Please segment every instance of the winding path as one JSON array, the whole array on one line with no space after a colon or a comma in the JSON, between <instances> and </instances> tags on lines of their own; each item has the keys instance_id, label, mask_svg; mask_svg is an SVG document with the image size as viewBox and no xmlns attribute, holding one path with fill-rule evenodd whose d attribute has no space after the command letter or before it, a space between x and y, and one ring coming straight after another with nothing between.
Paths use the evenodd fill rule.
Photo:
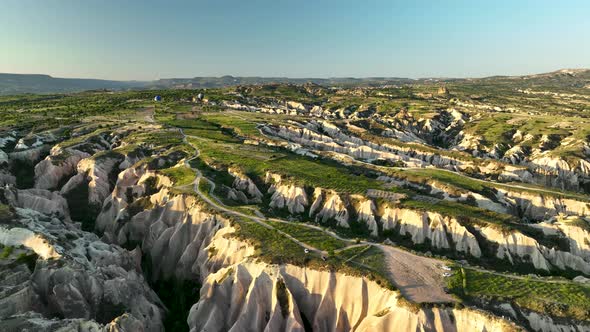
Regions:
<instances>
[{"instance_id":1,"label":"winding path","mask_svg":"<svg viewBox=\"0 0 590 332\"><path fill-rule=\"evenodd\" d=\"M446 283L443 276L445 261L418 255L409 252L392 246L365 241L357 241L342 237L335 233L319 226L306 223L298 223L298 225L319 230L332 237L349 244L335 252L360 246L367 245L379 248L385 254L385 261L389 276L394 285L398 288L405 298L416 303L447 303L457 301L452 295L446 293ZM275 230L304 248L325 256L328 253L305 243L285 232L278 229L267 223L269 221L292 224L291 222L275 218L265 218L258 209L250 207L256 215L250 215L234 210L222 203L220 199L213 194L215 183L202 175L199 170L191 166L189 162L199 157L199 149L190 142L186 137L200 139L196 136L186 135L181 128L177 128L183 137L183 141L194 149L195 153L193 157L185 161L185 165L195 171L196 177L192 184L194 192L204 201L218 210L233 216L250 220L270 229ZM211 185L208 193L200 192L199 185L201 180L207 181ZM521 279L525 277L504 274L497 272L472 268L476 270L492 273L510 278ZM544 282L563 282L561 281L552 281L538 280ZM356 258L352 256L349 260Z\"/></svg>"},{"instance_id":2,"label":"winding path","mask_svg":"<svg viewBox=\"0 0 590 332\"><path fill-rule=\"evenodd\" d=\"M393 283L408 300L418 303L426 302L430 303L455 302L456 300L444 290L446 284L442 276L444 262L434 259L416 255L394 247L366 241L357 241L342 237L333 232L318 226L305 223L298 223L298 225L318 230L349 245L337 251L339 251L365 245L377 247L385 254L386 266L389 272L389 277ZM226 206L213 194L215 183L202 175L201 171L191 166L189 162L199 157L199 149L190 142L186 137L199 138L190 135L186 135L182 129L178 128L183 137L183 141L194 149L195 153L193 157L185 161L185 165L195 171L196 177L192 184L194 192L204 201L218 210L237 217L253 221L269 229L273 229L305 248L324 256L328 253L312 246L311 246L280 230L268 224L267 220L283 223L292 224L291 222L276 218L269 218L259 217L260 211L254 208L250 208L255 212L256 216L246 214L232 209ZM208 193L200 192L199 185L201 180L207 181L211 185Z\"/></svg>"}]
</instances>

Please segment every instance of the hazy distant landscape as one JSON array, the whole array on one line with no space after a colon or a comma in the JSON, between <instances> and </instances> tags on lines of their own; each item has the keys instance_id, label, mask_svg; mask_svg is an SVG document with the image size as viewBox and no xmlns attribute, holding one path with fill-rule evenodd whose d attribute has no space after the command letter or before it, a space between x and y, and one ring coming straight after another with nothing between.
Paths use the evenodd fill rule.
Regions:
<instances>
[{"instance_id":1,"label":"hazy distant landscape","mask_svg":"<svg viewBox=\"0 0 590 332\"><path fill-rule=\"evenodd\" d=\"M183 89L216 88L244 85L283 84L300 84L311 83L326 86L334 86L351 87L355 86L364 87L389 85L422 84L450 82L507 82L523 87L532 87L548 85L554 88L558 87L569 88L589 88L589 75L586 70L578 70L580 75L575 75L565 70L557 75L551 76L547 74L520 76L499 76L480 78L422 78L418 79L404 78L373 77L365 78L297 78L275 77L236 77L232 76L212 77L177 78L161 79L154 81L115 81L91 79L56 78L47 75L19 74L8 74L0 73L0 95L10 95L28 93L39 93L43 94L54 93L80 92L90 90L99 90L103 89L116 91L121 90L160 89Z\"/></svg>"}]
</instances>

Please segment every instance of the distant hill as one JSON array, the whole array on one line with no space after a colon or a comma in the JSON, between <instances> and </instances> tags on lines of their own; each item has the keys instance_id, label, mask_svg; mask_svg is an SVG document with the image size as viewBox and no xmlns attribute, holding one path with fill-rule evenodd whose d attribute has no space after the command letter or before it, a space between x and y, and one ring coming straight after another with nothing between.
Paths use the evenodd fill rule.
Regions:
<instances>
[{"instance_id":1,"label":"distant hill","mask_svg":"<svg viewBox=\"0 0 590 332\"><path fill-rule=\"evenodd\" d=\"M8 95L28 93L63 93L102 89L115 90L138 89L160 89L179 88L183 89L200 88L213 88L243 85L253 85L279 83L297 84L312 83L322 85L340 85L361 86L391 84L409 84L416 80L405 78L293 78L279 77L275 78L269 77L235 77L231 76L213 77L172 78L146 82L136 81L119 81L91 79L57 78L48 75L32 74L8 74L0 73L0 95Z\"/></svg>"},{"instance_id":2,"label":"distant hill","mask_svg":"<svg viewBox=\"0 0 590 332\"><path fill-rule=\"evenodd\" d=\"M590 88L590 69L563 69L548 73L520 76L494 76L482 78L422 78L418 79L389 77L351 78L298 78L276 77L236 77L227 75L218 77L171 78L145 82L139 81L121 81L90 79L55 78L48 75L28 74L6 74L0 73L0 95L6 95L28 93L63 93L102 89L115 90L140 89L168 89L172 88L183 89L214 88L243 85L284 84L298 84L311 83L326 86L371 86L417 84L444 82L465 82L508 85L522 87L548 86L556 88Z\"/></svg>"},{"instance_id":3,"label":"distant hill","mask_svg":"<svg viewBox=\"0 0 590 332\"><path fill-rule=\"evenodd\" d=\"M472 81L491 82L498 84L510 84L522 87L543 87L562 88L566 89L573 88L586 88L590 87L590 69L562 69L553 72L520 76L495 76L474 80Z\"/></svg>"},{"instance_id":4,"label":"distant hill","mask_svg":"<svg viewBox=\"0 0 590 332\"><path fill-rule=\"evenodd\" d=\"M360 85L407 84L415 82L417 80L406 78L298 78L276 77L237 77L229 76L215 77L174 78L162 79L152 82L152 86L160 88L212 88L243 85L278 84L279 83L286 84L299 84L312 83L320 85Z\"/></svg>"},{"instance_id":5,"label":"distant hill","mask_svg":"<svg viewBox=\"0 0 590 332\"><path fill-rule=\"evenodd\" d=\"M145 82L132 82L90 79L59 78L55 78L48 75L32 74L12 74L0 73L0 95L7 95L27 93L62 93L101 89L118 90L134 88L144 88Z\"/></svg>"}]
</instances>

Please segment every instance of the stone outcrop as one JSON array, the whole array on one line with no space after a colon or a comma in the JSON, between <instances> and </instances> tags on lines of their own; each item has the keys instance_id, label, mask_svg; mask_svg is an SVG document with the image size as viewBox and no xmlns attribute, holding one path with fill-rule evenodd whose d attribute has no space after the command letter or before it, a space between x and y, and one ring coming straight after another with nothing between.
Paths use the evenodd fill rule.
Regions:
<instances>
[{"instance_id":1,"label":"stone outcrop","mask_svg":"<svg viewBox=\"0 0 590 332\"><path fill-rule=\"evenodd\" d=\"M38 211L45 214L59 218L66 221L70 221L69 210L67 202L58 192L53 192L42 189L17 189L13 187L7 187L0 190L3 191L4 195L9 203L16 207Z\"/></svg>"},{"instance_id":2,"label":"stone outcrop","mask_svg":"<svg viewBox=\"0 0 590 332\"><path fill-rule=\"evenodd\" d=\"M513 264L520 260L531 264L538 269L548 271L555 268L560 270L571 269L585 274L590 276L590 262L585 261L582 257L553 248L550 249L540 244L534 239L521 233L516 231L506 232L499 231L493 227L486 227L478 228L478 232L485 237L487 241L493 242L498 245L496 256L501 259L506 259Z\"/></svg>"},{"instance_id":3,"label":"stone outcrop","mask_svg":"<svg viewBox=\"0 0 590 332\"><path fill-rule=\"evenodd\" d=\"M88 158L81 161L78 165L78 172L87 174L87 176L90 180L89 185L89 203L95 205L101 205L104 200L111 192L109 181L109 176L116 166L121 160L117 158L102 158L98 161L92 158Z\"/></svg>"},{"instance_id":4,"label":"stone outcrop","mask_svg":"<svg viewBox=\"0 0 590 332\"><path fill-rule=\"evenodd\" d=\"M237 196L240 194L233 192L233 194L235 196L234 200L239 200L246 204L251 203L261 203L263 195L254 182L247 176L243 174L239 171L232 168L228 169L228 173L234 177L234 181L232 185L233 189L243 193L243 198L241 194L239 199Z\"/></svg>"},{"instance_id":5,"label":"stone outcrop","mask_svg":"<svg viewBox=\"0 0 590 332\"><path fill-rule=\"evenodd\" d=\"M204 280L199 301L192 308L188 320L191 331L268 330L304 331L304 321L308 322L313 330L340 331L369 331L388 330L393 327L402 331L425 330L450 331L512 331L518 328L499 318L485 315L479 312L468 309L457 310L451 309L421 309L414 311L400 303L397 293L384 289L373 282L339 273L306 269L290 265L275 266L246 261L238 265L223 268L209 274Z\"/></svg>"},{"instance_id":6,"label":"stone outcrop","mask_svg":"<svg viewBox=\"0 0 590 332\"><path fill-rule=\"evenodd\" d=\"M266 178L266 182L271 184L270 185L268 192L272 194L269 206L273 208L281 209L285 208L292 214L299 214L304 212L309 203L305 190L301 187L283 180L282 180L280 176L275 174L267 173Z\"/></svg>"},{"instance_id":7,"label":"stone outcrop","mask_svg":"<svg viewBox=\"0 0 590 332\"><path fill-rule=\"evenodd\" d=\"M40 162L35 167L35 188L44 189L55 189L62 180L76 173L78 162L83 159L91 156L87 153L72 149L67 149L63 150L57 146L56 146L50 150L50 155Z\"/></svg>"},{"instance_id":8,"label":"stone outcrop","mask_svg":"<svg viewBox=\"0 0 590 332\"><path fill-rule=\"evenodd\" d=\"M568 240L569 247L569 251L573 254L581 257L587 261L590 261L590 233L589 229L590 224L587 220L576 217L568 217L566 218L554 218L545 222L533 225L533 226L542 230L545 235L550 236L561 236Z\"/></svg>"},{"instance_id":9,"label":"stone outcrop","mask_svg":"<svg viewBox=\"0 0 590 332\"><path fill-rule=\"evenodd\" d=\"M482 255L481 249L476 237L463 226L454 218L443 216L437 213L427 212L402 208L394 208L387 206L383 209L380 220L383 225L384 230L396 231L403 236L409 236L412 242L416 244L421 244L427 242L434 248L441 249L452 249L469 255L478 258ZM449 237L453 242L449 242Z\"/></svg>"},{"instance_id":10,"label":"stone outcrop","mask_svg":"<svg viewBox=\"0 0 590 332\"><path fill-rule=\"evenodd\" d=\"M311 206L309 214L310 217L314 217L316 222L324 223L331 219L335 220L338 226L348 228L349 226L349 214L348 209L343 200L338 193L330 190L324 190L320 188L316 188L313 195L314 201Z\"/></svg>"},{"instance_id":11,"label":"stone outcrop","mask_svg":"<svg viewBox=\"0 0 590 332\"><path fill-rule=\"evenodd\" d=\"M376 207L373 201L365 198L361 196L352 197L358 202L355 205L357 206L356 213L357 217L357 221L365 223L372 237L378 237L378 227L376 219Z\"/></svg>"},{"instance_id":12,"label":"stone outcrop","mask_svg":"<svg viewBox=\"0 0 590 332\"><path fill-rule=\"evenodd\" d=\"M206 254L203 248L208 245L210 239L226 221L211 213L193 196L171 194L168 189L171 184L170 180L143 167L139 168L130 168L121 173L112 194L106 199L101 212L97 218L96 227L102 234L106 241L125 246L133 246L138 245L151 261L152 269L151 273L154 280L175 277L181 280L188 279L194 280L198 277L199 267L195 262L200 254ZM136 206L140 201L144 202L139 213Z\"/></svg>"},{"instance_id":13,"label":"stone outcrop","mask_svg":"<svg viewBox=\"0 0 590 332\"><path fill-rule=\"evenodd\" d=\"M129 252L119 247L101 242L96 235L79 230L76 226L31 210L16 208L14 220L0 228L0 242L5 245L23 244L27 251L16 249L14 254L6 258L15 262L16 267L8 268L5 264L0 270L0 326L9 331L18 331L28 329L50 331L56 328L73 328L83 331L110 331L128 328L147 331L162 331L163 306L143 278L139 265L140 252ZM30 261L34 268L18 261L17 256L38 254L38 259Z\"/></svg>"},{"instance_id":14,"label":"stone outcrop","mask_svg":"<svg viewBox=\"0 0 590 332\"><path fill-rule=\"evenodd\" d=\"M522 215L534 220L543 220L562 213L579 216L585 216L590 214L590 203L568 198L561 198L557 196L541 194L543 193L535 194L525 191L519 192L514 190L510 191L502 189L498 189L498 197L508 204L518 215Z\"/></svg>"}]
</instances>

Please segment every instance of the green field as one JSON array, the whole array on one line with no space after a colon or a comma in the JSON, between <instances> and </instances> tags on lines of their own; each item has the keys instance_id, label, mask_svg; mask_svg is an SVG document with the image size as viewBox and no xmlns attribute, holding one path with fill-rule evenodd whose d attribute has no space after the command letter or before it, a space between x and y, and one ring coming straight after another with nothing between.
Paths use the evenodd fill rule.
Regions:
<instances>
[{"instance_id":1,"label":"green field","mask_svg":"<svg viewBox=\"0 0 590 332\"><path fill-rule=\"evenodd\" d=\"M337 239L319 230L294 223L273 222L275 221L267 221L267 223L278 229L311 246L324 251L331 251L343 248L347 245L347 243Z\"/></svg>"},{"instance_id":2,"label":"green field","mask_svg":"<svg viewBox=\"0 0 590 332\"><path fill-rule=\"evenodd\" d=\"M389 276L383 265L383 253L378 249L373 247L365 251L363 247L357 247L342 251L337 254L327 256L325 260L313 252L305 253L302 247L276 230L265 227L255 222L242 219L234 220L234 227L236 227L236 237L246 241L255 246L256 252L255 256L266 262L276 264L287 263L299 266L306 266L315 269L337 271L349 275L366 277L389 289L396 289L389 280ZM351 250L361 254L349 262L346 254ZM290 234L296 238L299 231Z\"/></svg>"},{"instance_id":3,"label":"green field","mask_svg":"<svg viewBox=\"0 0 590 332\"><path fill-rule=\"evenodd\" d=\"M313 259L319 259L313 253L305 254L304 249L295 242L286 237L277 231L273 229L265 227L255 222L246 220L237 220L234 225L237 229L236 234L240 239L251 242L256 250L256 255L266 261L277 264L280 263L290 263L296 265L304 265Z\"/></svg>"},{"instance_id":4,"label":"green field","mask_svg":"<svg viewBox=\"0 0 590 332\"><path fill-rule=\"evenodd\" d=\"M331 160L315 160L291 153L285 150L257 145L250 145L244 144L229 134L221 131L218 127L199 125L198 132L194 132L196 137L189 137L189 141L199 148L201 158L208 164L215 164L227 167L237 167L247 174L263 178L268 171L288 177L290 182L296 183L305 186L317 186L342 192L364 193L369 188L380 188L381 183L362 175L351 174L352 170ZM188 128L194 128L191 124L187 124Z\"/></svg>"},{"instance_id":5,"label":"green field","mask_svg":"<svg viewBox=\"0 0 590 332\"><path fill-rule=\"evenodd\" d=\"M389 172L394 176L406 179L413 182L422 183L427 183L434 180L442 184L448 184L457 188L466 190L477 193L494 200L496 199L495 192L499 189L516 192L522 192L549 197L567 198L586 202L590 202L590 196L578 193L568 192L557 189L540 187L535 185L523 183L518 183L506 184L488 181L486 182L471 178L467 176L444 170L428 168L430 169L389 170Z\"/></svg>"},{"instance_id":6,"label":"green field","mask_svg":"<svg viewBox=\"0 0 590 332\"><path fill-rule=\"evenodd\" d=\"M517 278L464 268L455 272L449 280L449 287L452 292L463 298L490 299L500 302L513 302L523 308L558 317L573 317L577 319L586 320L590 315L590 286L586 286L572 282L551 282L528 277Z\"/></svg>"},{"instance_id":7,"label":"green field","mask_svg":"<svg viewBox=\"0 0 590 332\"><path fill-rule=\"evenodd\" d=\"M185 166L179 166L160 170L158 172L163 175L169 177L173 183L174 186L184 186L190 184L195 180L196 176L195 172L191 169Z\"/></svg>"}]
</instances>

